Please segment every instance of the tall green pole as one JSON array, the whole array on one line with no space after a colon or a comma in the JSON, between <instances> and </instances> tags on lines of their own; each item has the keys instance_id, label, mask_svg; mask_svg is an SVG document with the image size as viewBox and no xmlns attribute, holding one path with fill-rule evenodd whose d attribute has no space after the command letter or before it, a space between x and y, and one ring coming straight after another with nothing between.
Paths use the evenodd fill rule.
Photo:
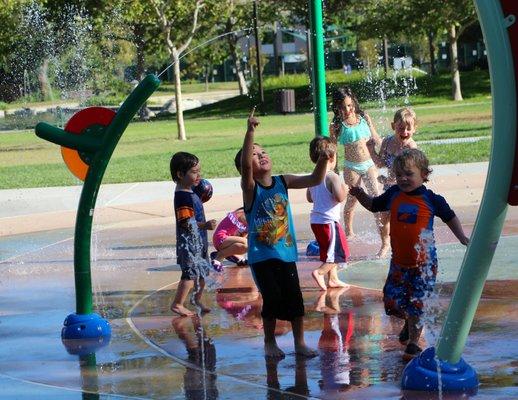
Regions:
<instances>
[{"instance_id":1,"label":"tall green pole","mask_svg":"<svg viewBox=\"0 0 518 400\"><path fill-rule=\"evenodd\" d=\"M123 103L109 125L105 127L94 125L90 127L81 135L75 135L43 122L38 124L35 129L38 136L54 143L89 154L92 156L81 194L76 220L74 243L74 271L76 294L76 313L80 315L92 314L92 290L90 256L92 221L98 192L107 166L113 152L120 138L133 117L149 97L159 86L160 81L155 75L148 75L133 91Z\"/></svg>"},{"instance_id":2,"label":"tall green pole","mask_svg":"<svg viewBox=\"0 0 518 400\"><path fill-rule=\"evenodd\" d=\"M507 211L507 198L511 179L516 137L516 98L514 68L507 27L515 21L512 17L504 18L499 1L475 0L476 7L486 43L490 71L493 103L492 108L493 127L491 155L487 179L481 204L469 245L465 255L447 315L437 346L438 359L454 363L459 362L478 305L493 256L497 246Z\"/></svg>"},{"instance_id":3,"label":"tall green pole","mask_svg":"<svg viewBox=\"0 0 518 400\"><path fill-rule=\"evenodd\" d=\"M313 100L315 127L315 135L329 136L328 128L327 113L326 91L325 72L324 43L323 18L322 9L322 0L309 0L310 24L310 42L311 50L310 54L311 64L311 72L313 95Z\"/></svg>"}]
</instances>

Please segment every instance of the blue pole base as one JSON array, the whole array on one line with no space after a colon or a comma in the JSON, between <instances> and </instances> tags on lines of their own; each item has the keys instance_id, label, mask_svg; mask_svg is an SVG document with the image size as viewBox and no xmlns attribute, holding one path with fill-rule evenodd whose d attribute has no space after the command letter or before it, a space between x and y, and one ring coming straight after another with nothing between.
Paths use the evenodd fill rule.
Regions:
<instances>
[{"instance_id":1,"label":"blue pole base","mask_svg":"<svg viewBox=\"0 0 518 400\"><path fill-rule=\"evenodd\" d=\"M102 337L86 339L62 339L62 342L66 350L69 354L83 356L87 355L94 354L101 348L108 345L110 341L110 336L106 337Z\"/></svg>"},{"instance_id":2,"label":"blue pole base","mask_svg":"<svg viewBox=\"0 0 518 400\"><path fill-rule=\"evenodd\" d=\"M93 339L103 337L109 338L111 335L111 327L108 321L104 319L97 314L94 313L90 314L77 314L73 313L73 314L68 315L64 322L64 326L61 332L61 337L63 340L76 339Z\"/></svg>"},{"instance_id":3,"label":"blue pole base","mask_svg":"<svg viewBox=\"0 0 518 400\"><path fill-rule=\"evenodd\" d=\"M475 370L461 358L457 363L453 364L436 358L434 346L423 351L419 356L415 358L407 364L403 372L402 385L402 390L433 391L439 391L439 380L442 391L451 392L468 392L472 393L477 391L479 383Z\"/></svg>"}]
</instances>

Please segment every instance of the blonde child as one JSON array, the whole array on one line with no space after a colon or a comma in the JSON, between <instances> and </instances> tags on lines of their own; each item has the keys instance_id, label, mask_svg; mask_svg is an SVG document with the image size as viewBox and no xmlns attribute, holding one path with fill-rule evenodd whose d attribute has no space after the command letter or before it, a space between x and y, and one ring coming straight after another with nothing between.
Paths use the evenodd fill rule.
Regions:
<instances>
[{"instance_id":1,"label":"blonde child","mask_svg":"<svg viewBox=\"0 0 518 400\"><path fill-rule=\"evenodd\" d=\"M392 168L397 183L378 197L371 197L359 187L350 187L350 194L356 197L363 206L372 212L389 211L391 224L390 235L392 254L389 272L383 290L385 310L387 314L403 319L405 323L399 337L400 342L406 346L403 358L408 360L418 355L422 351L418 344L422 329L421 318L425 302L433 292L437 271L437 259L433 229L434 216L440 217L447 225L462 244L466 245L469 241L463 230L459 220L444 198L428 189L422 184L427 181L431 171L428 160L422 151L416 149L404 149L394 160Z\"/></svg>"},{"instance_id":2,"label":"blonde child","mask_svg":"<svg viewBox=\"0 0 518 400\"><path fill-rule=\"evenodd\" d=\"M392 165L396 156L400 154L404 149L413 148L417 148L417 145L413 139L413 136L416 131L417 124L415 112L411 108L405 107L396 111L391 126L394 134L384 138L381 144L379 152L377 152L373 142L368 143L372 158L378 168L387 168L387 177L380 175L380 181L383 185L384 191L396 183L396 179L392 169ZM383 237L381 242L389 244L390 216L388 212L380 213L382 228L381 233ZM389 247L388 245L380 251L380 257L384 257L388 253Z\"/></svg>"},{"instance_id":3,"label":"blonde child","mask_svg":"<svg viewBox=\"0 0 518 400\"><path fill-rule=\"evenodd\" d=\"M326 290L328 286L332 288L348 286L337 277L337 263L345 263L349 255L349 251L346 237L340 222L340 203L346 199L347 191L344 182L334 170L336 163L336 152L337 148L334 140L326 137L315 137L310 143L310 158L315 164L323 153L329 155L326 178L318 185L308 188L306 194L308 201L314 203L310 216L311 227L319 246L321 266L312 272L312 276L321 290ZM329 275L327 286L324 276Z\"/></svg>"},{"instance_id":4,"label":"blonde child","mask_svg":"<svg viewBox=\"0 0 518 400\"><path fill-rule=\"evenodd\" d=\"M255 130L259 123L252 112L248 119L246 132L242 149L236 154L235 162L241 174L241 185L243 192L244 207L248 224L248 260L254 279L263 298L263 304L261 314L263 321L265 355L269 358L284 358L284 352L278 347L275 336L276 319L290 321L293 333L295 351L299 356L314 357L319 353L305 345L303 324L304 306L296 267L297 255L297 247L287 188L305 188L316 185L324 180L327 169L327 155L323 155L318 161L312 174L300 176L296 175L284 175L272 176L272 162L267 152L259 145L254 142Z\"/></svg>"},{"instance_id":5,"label":"blonde child","mask_svg":"<svg viewBox=\"0 0 518 400\"><path fill-rule=\"evenodd\" d=\"M205 313L211 310L201 302L201 298L205 284L205 278L209 273L210 262L207 254L208 250L207 230L213 230L216 224L215 220L206 221L202 201L191 189L201 181L201 167L199 159L195 155L185 152L177 152L172 157L170 163L170 170L172 178L176 185L174 200L174 205L176 221L176 241L177 261L182 271L181 279L177 289L175 297L170 308L172 312L181 316L193 316L195 313L185 307L184 303L190 291L194 287L192 303L197 306L201 313Z\"/></svg>"},{"instance_id":6,"label":"blonde child","mask_svg":"<svg viewBox=\"0 0 518 400\"><path fill-rule=\"evenodd\" d=\"M376 196L380 194L378 183L378 172L370 153L368 143L372 142L376 145L380 144L381 140L370 118L360 107L356 97L349 87L343 87L333 91L333 106L334 118L330 128L331 136L344 147L344 167L343 171L345 184L350 187L357 186L363 183L369 195ZM348 194L344 208L344 226L347 237L351 239L354 237L353 224L354 209L357 202L355 198ZM376 256L381 256L388 251L388 236L384 231L385 227L381 223L378 214L376 220L382 241L381 247Z\"/></svg>"}]
</instances>

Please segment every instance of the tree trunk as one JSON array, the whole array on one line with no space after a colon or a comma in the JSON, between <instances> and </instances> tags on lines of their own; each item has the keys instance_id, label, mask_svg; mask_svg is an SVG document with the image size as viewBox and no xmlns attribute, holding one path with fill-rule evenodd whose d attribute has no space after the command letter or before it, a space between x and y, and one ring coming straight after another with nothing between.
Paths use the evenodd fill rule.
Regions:
<instances>
[{"instance_id":1,"label":"tree trunk","mask_svg":"<svg viewBox=\"0 0 518 400\"><path fill-rule=\"evenodd\" d=\"M51 89L50 84L48 78L48 70L49 62L48 58L45 58L42 63L42 64L38 70L38 79L40 87L41 100L44 101L50 98L51 94Z\"/></svg>"},{"instance_id":2,"label":"tree trunk","mask_svg":"<svg viewBox=\"0 0 518 400\"><path fill-rule=\"evenodd\" d=\"M427 36L428 38L429 51L430 61L430 72L431 76L436 75L435 54L434 33L429 31Z\"/></svg>"},{"instance_id":3,"label":"tree trunk","mask_svg":"<svg viewBox=\"0 0 518 400\"><path fill-rule=\"evenodd\" d=\"M388 40L387 36L384 36L383 38L383 42L384 66L384 70L385 76L387 76L389 68L389 64L388 47Z\"/></svg>"},{"instance_id":4,"label":"tree trunk","mask_svg":"<svg viewBox=\"0 0 518 400\"><path fill-rule=\"evenodd\" d=\"M247 95L249 91L247 86L246 81L243 70L243 66L239 57L237 49L237 40L234 35L229 35L228 43L231 56L236 69L236 77L238 82L240 94L243 95Z\"/></svg>"},{"instance_id":5,"label":"tree trunk","mask_svg":"<svg viewBox=\"0 0 518 400\"><path fill-rule=\"evenodd\" d=\"M180 140L186 140L186 135L184 121L183 117L182 100L181 86L180 71L180 66L179 53L175 47L172 51L172 60L171 60L174 65L174 72L175 94L176 115L178 134L177 138Z\"/></svg>"},{"instance_id":6,"label":"tree trunk","mask_svg":"<svg viewBox=\"0 0 518 400\"><path fill-rule=\"evenodd\" d=\"M451 68L452 90L452 96L453 100L458 101L462 101L463 99L461 91L460 75L459 68L458 59L457 40L456 29L455 25L451 25L450 30L449 36L450 42L450 56Z\"/></svg>"},{"instance_id":7,"label":"tree trunk","mask_svg":"<svg viewBox=\"0 0 518 400\"><path fill-rule=\"evenodd\" d=\"M207 65L205 67L205 91L208 92L209 90L209 75L211 70L211 66Z\"/></svg>"}]
</instances>

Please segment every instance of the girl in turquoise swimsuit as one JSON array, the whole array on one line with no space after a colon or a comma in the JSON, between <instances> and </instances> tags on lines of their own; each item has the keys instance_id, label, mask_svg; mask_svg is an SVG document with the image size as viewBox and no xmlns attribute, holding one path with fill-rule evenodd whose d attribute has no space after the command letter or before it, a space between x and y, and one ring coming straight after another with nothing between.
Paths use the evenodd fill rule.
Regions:
<instances>
[{"instance_id":1,"label":"girl in turquoise swimsuit","mask_svg":"<svg viewBox=\"0 0 518 400\"><path fill-rule=\"evenodd\" d=\"M357 99L349 87L342 87L333 92L333 106L334 118L330 128L331 135L344 147L344 179L347 186L358 186L363 182L367 192L372 196L376 196L380 194L378 183L378 171L371 156L368 143L379 144L381 141L369 116L360 109ZM350 238L354 238L353 225L353 214L357 201L354 196L348 195L344 208L344 222L346 235ZM377 256L383 256L388 252L389 246L388 235L381 235L383 243ZM380 235L383 229L379 215L375 215Z\"/></svg>"}]
</instances>

